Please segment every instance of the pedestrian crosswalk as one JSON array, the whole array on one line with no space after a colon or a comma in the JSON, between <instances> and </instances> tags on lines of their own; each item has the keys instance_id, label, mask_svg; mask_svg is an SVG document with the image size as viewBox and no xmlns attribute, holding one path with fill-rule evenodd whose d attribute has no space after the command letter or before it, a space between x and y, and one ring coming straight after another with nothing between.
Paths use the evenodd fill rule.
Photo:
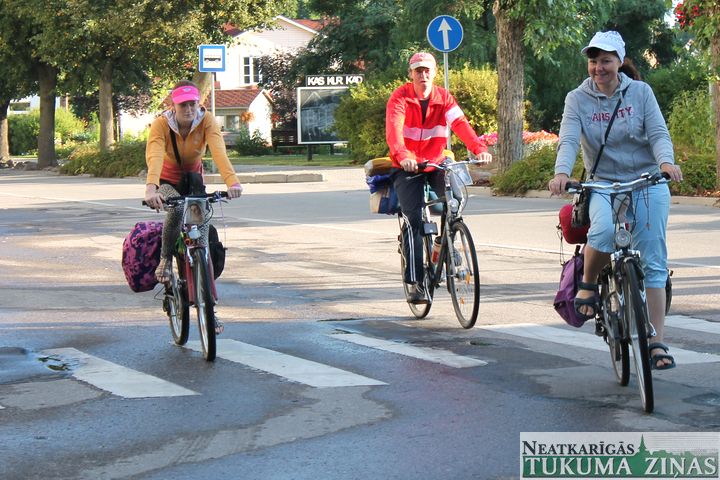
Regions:
<instances>
[{"instance_id":1,"label":"pedestrian crosswalk","mask_svg":"<svg viewBox=\"0 0 720 480\"><path fill-rule=\"evenodd\" d=\"M56 349L44 350L43 354L54 357L71 365L69 370L73 377L118 396L128 398L171 397L175 396L198 395L198 393L149 374L143 373L85 353L74 348L60 348Z\"/></svg>"},{"instance_id":2,"label":"pedestrian crosswalk","mask_svg":"<svg viewBox=\"0 0 720 480\"><path fill-rule=\"evenodd\" d=\"M463 355L453 351L453 340L468 336L486 339L488 335L510 339L530 350L574 358L579 362L587 362L588 351L607 351L607 345L588 328L574 329L560 324L546 325L529 323L515 324L479 325L471 331L458 330L456 334L445 329L438 331L423 328L422 323L413 323L414 338L423 340L398 340L398 331L392 329L392 325L405 326L404 321L388 322L388 327L393 333L394 340L361 333L362 324L355 324L355 331L339 329L323 333L324 340L313 345L329 344L335 353L348 351L333 342L342 342L353 345L353 353L358 354L381 351L390 355L386 358L408 358L458 369L491 368L496 359L484 358L480 355ZM341 368L285 352L231 339L218 339L217 350L218 362L226 361L273 375L286 381L316 388L338 388L360 386L386 386L393 381L381 372L366 377L367 362L357 362L355 368L348 368L346 360ZM89 354L74 348L56 348L41 351L43 355L50 357L68 366L68 373L77 380L121 398L151 398L202 395L202 393L166 380ZM669 316L666 323L668 328L700 333L704 340L693 344L711 346L717 343L706 340L709 335L720 335L720 324L686 316ZM672 352L678 363L685 366L720 362L720 355L711 352L709 347L692 350L672 345ZM199 342L190 341L184 348L200 352ZM3 395L0 387L0 410L7 410L9 403L2 405ZM321 358L336 358L331 355L320 355ZM441 343L445 347L426 346ZM558 348L557 344L571 348Z\"/></svg>"},{"instance_id":3,"label":"pedestrian crosswalk","mask_svg":"<svg viewBox=\"0 0 720 480\"><path fill-rule=\"evenodd\" d=\"M290 355L230 339L217 340L217 357L245 365L252 368L280 376L292 381L319 388L326 387L341 387L371 385L383 385L387 383L330 366ZM196 351L201 351L200 343L196 342L188 342L187 346Z\"/></svg>"}]
</instances>

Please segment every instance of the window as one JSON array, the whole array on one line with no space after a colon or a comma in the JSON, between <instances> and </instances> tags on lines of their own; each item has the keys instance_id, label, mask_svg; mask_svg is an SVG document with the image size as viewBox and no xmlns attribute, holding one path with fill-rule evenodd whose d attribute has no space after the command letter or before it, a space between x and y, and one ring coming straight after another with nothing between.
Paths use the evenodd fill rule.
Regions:
<instances>
[{"instance_id":1,"label":"window","mask_svg":"<svg viewBox=\"0 0 720 480\"><path fill-rule=\"evenodd\" d=\"M229 115L225 117L225 129L228 131L240 131L240 117L237 115Z\"/></svg>"},{"instance_id":2,"label":"window","mask_svg":"<svg viewBox=\"0 0 720 480\"><path fill-rule=\"evenodd\" d=\"M242 60L242 72L243 80L244 84L255 84L261 81L262 77L260 73L259 74L258 61L260 59L253 57L244 57Z\"/></svg>"}]
</instances>

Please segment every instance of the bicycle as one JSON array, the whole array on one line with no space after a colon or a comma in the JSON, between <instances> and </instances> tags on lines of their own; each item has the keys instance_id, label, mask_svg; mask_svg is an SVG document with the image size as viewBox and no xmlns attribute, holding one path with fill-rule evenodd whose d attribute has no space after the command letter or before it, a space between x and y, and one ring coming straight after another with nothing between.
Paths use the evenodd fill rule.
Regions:
<instances>
[{"instance_id":1,"label":"bicycle","mask_svg":"<svg viewBox=\"0 0 720 480\"><path fill-rule=\"evenodd\" d=\"M456 317L463 328L468 329L474 326L478 316L480 292L479 271L476 252L471 234L462 217L462 212L467 202L467 192L466 185L473 184L467 169L467 164L478 164L483 162L466 161L452 162L447 160L441 164L432 166L446 172L444 183L444 196L440 198L431 198L429 185L425 184L425 198L422 211L425 287L429 300L426 304L408 304L413 315L419 319L426 317L432 305L435 290L445 278L447 283L447 289L451 296ZM409 227L403 215L399 212L398 219L400 230L398 251L401 257L401 276L405 270L406 260L403 247L405 233ZM430 219L432 209L442 205L441 222L442 229L438 235L437 224ZM436 263L432 261L435 236L439 237L441 241ZM409 293L409 285L403 282L406 298ZM419 169L424 169L428 164L418 164Z\"/></svg>"},{"instance_id":2,"label":"bicycle","mask_svg":"<svg viewBox=\"0 0 720 480\"><path fill-rule=\"evenodd\" d=\"M207 224L212 216L212 204L227 198L227 192L217 192L210 194L168 197L163 203L166 211L182 206L183 212L180 234L173 249L174 262L170 280L164 286L163 309L168 316L174 343L182 346L189 340L190 306L195 306L202 352L205 361L213 361L216 356L215 307L217 296L211 260L208 246L204 243L200 229Z\"/></svg>"},{"instance_id":3,"label":"bicycle","mask_svg":"<svg viewBox=\"0 0 720 480\"><path fill-rule=\"evenodd\" d=\"M614 242L614 250L610 255L610 263L603 268L598 279L600 301L596 313L596 333L604 339L608 346L615 375L620 385L625 386L629 385L630 365L630 347L632 347L632 355L642 402L645 412L650 413L654 410L654 399L648 339L655 336L655 330L650 321L644 284L644 274L641 262L640 252L631 249L632 239L632 231L626 215L632 203L632 193L637 190L661 183L668 183L667 176L644 173L638 179L628 182L601 183L595 182L568 182L566 190L571 193L577 193L584 189L609 193L609 201L613 207L615 227ZM671 299L671 292L666 286L666 296Z\"/></svg>"}]
</instances>

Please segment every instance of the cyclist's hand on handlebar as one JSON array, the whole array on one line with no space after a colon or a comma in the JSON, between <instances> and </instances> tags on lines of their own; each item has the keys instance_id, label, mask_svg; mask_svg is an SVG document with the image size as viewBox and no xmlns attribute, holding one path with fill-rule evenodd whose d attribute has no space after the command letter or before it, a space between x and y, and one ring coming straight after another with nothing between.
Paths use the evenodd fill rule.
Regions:
<instances>
[{"instance_id":1,"label":"cyclist's hand on handlebar","mask_svg":"<svg viewBox=\"0 0 720 480\"><path fill-rule=\"evenodd\" d=\"M162 208L163 204L164 198L162 194L158 193L158 186L153 184L147 184L144 198L145 202L149 207L154 209L158 211Z\"/></svg>"},{"instance_id":2,"label":"cyclist's hand on handlebar","mask_svg":"<svg viewBox=\"0 0 720 480\"><path fill-rule=\"evenodd\" d=\"M236 183L229 187L228 186L227 192L228 198L231 199L240 197L243 191L243 187L238 183Z\"/></svg>"},{"instance_id":3,"label":"cyclist's hand on handlebar","mask_svg":"<svg viewBox=\"0 0 720 480\"><path fill-rule=\"evenodd\" d=\"M488 152L481 152L476 155L472 151L468 150L467 152L468 160L474 163L490 163L493 159L492 155Z\"/></svg>"},{"instance_id":4,"label":"cyclist's hand on handlebar","mask_svg":"<svg viewBox=\"0 0 720 480\"><path fill-rule=\"evenodd\" d=\"M418 164L416 160L412 158L406 158L400 162L400 166L404 169L402 170L409 172L414 173L418 171Z\"/></svg>"},{"instance_id":5,"label":"cyclist's hand on handlebar","mask_svg":"<svg viewBox=\"0 0 720 480\"><path fill-rule=\"evenodd\" d=\"M668 174L669 179L675 182L681 182L683 179L681 168L677 165L672 164L668 163L663 163L660 167L661 171Z\"/></svg>"},{"instance_id":6,"label":"cyclist's hand on handlebar","mask_svg":"<svg viewBox=\"0 0 720 480\"><path fill-rule=\"evenodd\" d=\"M553 195L559 195L565 193L566 187L567 182L568 183L569 179L568 175L564 174L557 174L550 181L548 185L549 189Z\"/></svg>"}]
</instances>

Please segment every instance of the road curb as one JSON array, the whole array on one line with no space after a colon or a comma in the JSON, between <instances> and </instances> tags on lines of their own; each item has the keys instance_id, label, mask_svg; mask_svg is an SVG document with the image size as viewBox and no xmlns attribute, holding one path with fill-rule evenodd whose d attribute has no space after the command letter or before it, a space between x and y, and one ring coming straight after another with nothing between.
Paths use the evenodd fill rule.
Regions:
<instances>
[{"instance_id":1,"label":"road curb","mask_svg":"<svg viewBox=\"0 0 720 480\"><path fill-rule=\"evenodd\" d=\"M679 196L673 195L671 198L671 204L702 206L720 208L720 198L712 197L699 197ZM470 186L468 189L469 193L480 196L504 196L495 194L490 187L476 186ZM522 195L513 195L517 197L534 198L543 198L547 199L559 197L551 197L551 193L546 190L530 190ZM565 195L560 198L571 199L572 195Z\"/></svg>"},{"instance_id":2,"label":"road curb","mask_svg":"<svg viewBox=\"0 0 720 480\"><path fill-rule=\"evenodd\" d=\"M294 172L290 173L284 172L274 172L272 173L238 173L236 174L241 184L258 183L292 183L323 182L325 179L321 173L309 172ZM206 184L223 184L224 182L219 174L204 174L204 180Z\"/></svg>"}]
</instances>

